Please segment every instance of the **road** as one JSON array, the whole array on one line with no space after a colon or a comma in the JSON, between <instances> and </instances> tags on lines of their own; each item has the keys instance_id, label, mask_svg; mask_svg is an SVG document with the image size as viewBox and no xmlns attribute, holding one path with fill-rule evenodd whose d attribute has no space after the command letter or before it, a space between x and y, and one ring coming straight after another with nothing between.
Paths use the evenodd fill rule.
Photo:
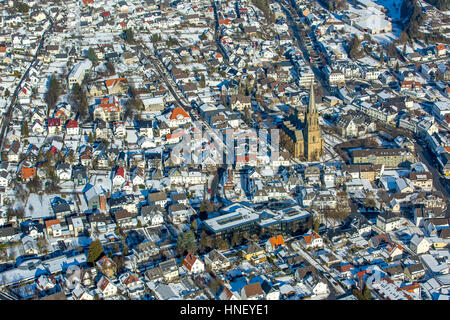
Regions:
<instances>
[{"instance_id":1,"label":"road","mask_svg":"<svg viewBox=\"0 0 450 320\"><path fill-rule=\"evenodd\" d=\"M16 100L20 89L22 88L22 84L25 79L27 79L28 75L30 69L35 63L45 40L46 33L52 30L54 24L53 21L48 13L44 12L49 20L50 24L46 31L42 34L40 42L35 54L29 66L25 72L22 76L12 96L11 101L3 118L1 131L0 132L0 150L3 150L6 131L10 123L11 118L11 114L16 104Z\"/></svg>"},{"instance_id":2,"label":"road","mask_svg":"<svg viewBox=\"0 0 450 320\"><path fill-rule=\"evenodd\" d=\"M319 263L313 258L307 252L303 250L299 244L294 242L292 245L293 249L297 250L308 262L318 270L325 275L329 274L331 277L334 273L327 267L326 266ZM341 287L334 279L326 277L330 290L330 294L328 298L332 300L333 299L346 293L346 290Z\"/></svg>"},{"instance_id":3,"label":"road","mask_svg":"<svg viewBox=\"0 0 450 320\"><path fill-rule=\"evenodd\" d=\"M447 203L447 217L450 211L449 204L450 194L449 190L448 185L449 184L448 179L444 178L440 171L434 163L434 156L423 146L424 144L419 143L415 143L415 149L420 161L424 163L428 168L432 175L434 188L439 191L442 192Z\"/></svg>"},{"instance_id":4,"label":"road","mask_svg":"<svg viewBox=\"0 0 450 320\"><path fill-rule=\"evenodd\" d=\"M298 26L294 19L292 15L292 11L295 12L296 16L295 18L299 18L298 13L292 3L288 0L281 0L283 1L278 1L282 8L286 14L287 19L286 23L287 23L292 33L296 39L299 46L303 54L305 62L310 66L315 76L315 79L319 81L323 91L323 95L327 96L331 94L329 88L328 84L325 78L323 73L317 68L315 64L310 62L310 55L308 50L306 47L304 42L300 36ZM305 33L307 34L311 31L309 27L303 24L302 25L305 29Z\"/></svg>"},{"instance_id":5,"label":"road","mask_svg":"<svg viewBox=\"0 0 450 320\"><path fill-rule=\"evenodd\" d=\"M165 68L160 60L148 56L145 58L149 59L154 66L161 78L165 83L174 98L179 105L184 109L189 112L191 108L190 103L184 97L180 96L178 92L172 87L177 85L176 84L172 84L168 78L166 74L167 71L164 71Z\"/></svg>"},{"instance_id":6,"label":"road","mask_svg":"<svg viewBox=\"0 0 450 320\"><path fill-rule=\"evenodd\" d=\"M214 0L212 2L212 6L214 11L215 23L215 38L217 46L221 53L223 57L227 62L229 59L228 55L224 49L220 41L222 34L223 29L220 29L218 21L218 17L216 3ZM237 3L236 1L236 5L237 7ZM239 10L236 11L239 12ZM220 36L219 34L220 32Z\"/></svg>"}]
</instances>

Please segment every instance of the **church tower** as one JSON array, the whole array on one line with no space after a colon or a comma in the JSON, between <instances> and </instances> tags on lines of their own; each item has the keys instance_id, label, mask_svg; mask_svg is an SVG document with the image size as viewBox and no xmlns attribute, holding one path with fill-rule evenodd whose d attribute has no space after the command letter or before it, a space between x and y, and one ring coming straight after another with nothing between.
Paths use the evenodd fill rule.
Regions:
<instances>
[{"instance_id":1,"label":"church tower","mask_svg":"<svg viewBox=\"0 0 450 320\"><path fill-rule=\"evenodd\" d=\"M317 161L324 152L324 142L320 130L319 121L318 117L319 117L315 103L315 98L313 84L314 86L314 81L312 81L311 84L309 102L305 119L305 138L306 142L305 155L308 161Z\"/></svg>"}]
</instances>

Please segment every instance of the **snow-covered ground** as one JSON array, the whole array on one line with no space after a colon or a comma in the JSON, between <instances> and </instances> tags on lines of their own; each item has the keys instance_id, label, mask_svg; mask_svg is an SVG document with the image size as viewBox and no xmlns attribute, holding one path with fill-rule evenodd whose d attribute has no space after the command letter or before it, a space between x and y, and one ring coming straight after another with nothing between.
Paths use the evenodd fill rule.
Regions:
<instances>
[{"instance_id":1,"label":"snow-covered ground","mask_svg":"<svg viewBox=\"0 0 450 320\"><path fill-rule=\"evenodd\" d=\"M49 195L45 194L39 195L33 193L29 195L25 208L25 216L24 214L25 219L31 218L36 219L44 218L53 215L51 205L51 201L56 195Z\"/></svg>"},{"instance_id":2,"label":"snow-covered ground","mask_svg":"<svg viewBox=\"0 0 450 320\"><path fill-rule=\"evenodd\" d=\"M375 41L383 45L385 45L394 41L398 39L399 39L401 32L402 31L400 27L394 24L392 26L392 32L380 34L377 34L372 36L374 40Z\"/></svg>"}]
</instances>

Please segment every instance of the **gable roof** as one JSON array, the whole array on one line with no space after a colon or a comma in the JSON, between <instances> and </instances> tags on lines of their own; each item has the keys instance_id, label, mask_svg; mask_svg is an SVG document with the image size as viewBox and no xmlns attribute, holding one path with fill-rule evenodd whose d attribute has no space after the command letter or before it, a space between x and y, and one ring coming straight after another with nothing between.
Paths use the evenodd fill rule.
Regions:
<instances>
[{"instance_id":1,"label":"gable roof","mask_svg":"<svg viewBox=\"0 0 450 320\"><path fill-rule=\"evenodd\" d=\"M176 120L180 114L182 116L185 118L190 118L190 117L183 108L179 107L178 107L174 109L173 109L170 116L170 120Z\"/></svg>"},{"instance_id":2,"label":"gable roof","mask_svg":"<svg viewBox=\"0 0 450 320\"><path fill-rule=\"evenodd\" d=\"M317 233L313 231L312 234L306 235L303 237L306 244L311 244L313 240L317 239L321 238L320 237Z\"/></svg>"},{"instance_id":3,"label":"gable roof","mask_svg":"<svg viewBox=\"0 0 450 320\"><path fill-rule=\"evenodd\" d=\"M200 260L190 252L189 252L183 262L183 265L190 271L191 271L193 266L197 260Z\"/></svg>"},{"instance_id":4,"label":"gable roof","mask_svg":"<svg viewBox=\"0 0 450 320\"><path fill-rule=\"evenodd\" d=\"M278 236L271 237L269 240L272 247L275 248L282 245L285 245L284 239L283 239L282 235L278 235Z\"/></svg>"},{"instance_id":5,"label":"gable roof","mask_svg":"<svg viewBox=\"0 0 450 320\"><path fill-rule=\"evenodd\" d=\"M243 289L247 298L253 297L258 295L262 295L263 293L263 291L260 283L259 282L255 282L257 283L249 284L244 286Z\"/></svg>"}]
</instances>

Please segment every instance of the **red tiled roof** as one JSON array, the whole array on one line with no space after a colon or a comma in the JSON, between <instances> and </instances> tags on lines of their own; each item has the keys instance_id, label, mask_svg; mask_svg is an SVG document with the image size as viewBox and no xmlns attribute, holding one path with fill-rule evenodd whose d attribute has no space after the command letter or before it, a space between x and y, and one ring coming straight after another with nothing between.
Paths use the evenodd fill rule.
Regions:
<instances>
[{"instance_id":1,"label":"red tiled roof","mask_svg":"<svg viewBox=\"0 0 450 320\"><path fill-rule=\"evenodd\" d=\"M102 267L100 268L107 268L115 265L115 264L111 259L106 256L104 256L95 263Z\"/></svg>"},{"instance_id":2,"label":"red tiled roof","mask_svg":"<svg viewBox=\"0 0 450 320\"><path fill-rule=\"evenodd\" d=\"M67 128L78 128L78 122L75 120L69 120L67 124Z\"/></svg>"},{"instance_id":3,"label":"red tiled roof","mask_svg":"<svg viewBox=\"0 0 450 320\"><path fill-rule=\"evenodd\" d=\"M349 271L354 267L350 264L343 264L345 265L340 265L337 267L338 271L343 272L347 272Z\"/></svg>"},{"instance_id":4,"label":"red tiled roof","mask_svg":"<svg viewBox=\"0 0 450 320\"><path fill-rule=\"evenodd\" d=\"M105 290L109 283L110 282L108 278L104 277L102 277L102 279L99 285L100 290L103 291Z\"/></svg>"},{"instance_id":5,"label":"red tiled roof","mask_svg":"<svg viewBox=\"0 0 450 320\"><path fill-rule=\"evenodd\" d=\"M166 139L178 138L186 134L184 133L186 132L174 132L176 133L166 135Z\"/></svg>"},{"instance_id":6,"label":"red tiled roof","mask_svg":"<svg viewBox=\"0 0 450 320\"><path fill-rule=\"evenodd\" d=\"M172 112L170 118L170 120L176 120L179 114L186 118L190 118L190 117L183 108L180 107L176 107Z\"/></svg>"},{"instance_id":7,"label":"red tiled roof","mask_svg":"<svg viewBox=\"0 0 450 320\"><path fill-rule=\"evenodd\" d=\"M135 282L137 282L140 280L136 277L137 276L133 274L129 274L129 276L125 279L124 284L128 285Z\"/></svg>"},{"instance_id":8,"label":"red tiled roof","mask_svg":"<svg viewBox=\"0 0 450 320\"><path fill-rule=\"evenodd\" d=\"M51 127L60 126L61 122L62 121L58 118L52 118L48 119L48 126Z\"/></svg>"},{"instance_id":9,"label":"red tiled roof","mask_svg":"<svg viewBox=\"0 0 450 320\"><path fill-rule=\"evenodd\" d=\"M49 152L54 156L55 155L58 153L58 149L54 146L52 146Z\"/></svg>"},{"instance_id":10,"label":"red tiled roof","mask_svg":"<svg viewBox=\"0 0 450 320\"><path fill-rule=\"evenodd\" d=\"M118 175L124 177L125 177L124 167L123 169L123 167L119 167L117 170L116 175Z\"/></svg>"},{"instance_id":11,"label":"red tiled roof","mask_svg":"<svg viewBox=\"0 0 450 320\"><path fill-rule=\"evenodd\" d=\"M416 282L408 285L406 285L400 288L402 290L410 292L414 292L414 290L419 288L421 286Z\"/></svg>"},{"instance_id":12,"label":"red tiled roof","mask_svg":"<svg viewBox=\"0 0 450 320\"><path fill-rule=\"evenodd\" d=\"M263 293L261 285L259 282L256 282L256 283L245 285L247 286L244 286L245 293L247 298L253 297L257 295L262 295Z\"/></svg>"},{"instance_id":13,"label":"red tiled roof","mask_svg":"<svg viewBox=\"0 0 450 320\"><path fill-rule=\"evenodd\" d=\"M109 79L105 80L105 86L108 88L112 87L116 84L122 81L126 80L126 78L123 77L119 78Z\"/></svg>"},{"instance_id":14,"label":"red tiled roof","mask_svg":"<svg viewBox=\"0 0 450 320\"><path fill-rule=\"evenodd\" d=\"M218 23L221 24L230 24L233 22L229 19L219 19Z\"/></svg>"},{"instance_id":15,"label":"red tiled roof","mask_svg":"<svg viewBox=\"0 0 450 320\"><path fill-rule=\"evenodd\" d=\"M58 219L54 219L46 221L45 222L46 228L48 228L54 225L60 224L60 220Z\"/></svg>"},{"instance_id":16,"label":"red tiled roof","mask_svg":"<svg viewBox=\"0 0 450 320\"><path fill-rule=\"evenodd\" d=\"M312 233L312 234L304 236L304 240L306 244L310 244L313 240L320 238L320 236L315 232Z\"/></svg>"},{"instance_id":17,"label":"red tiled roof","mask_svg":"<svg viewBox=\"0 0 450 320\"><path fill-rule=\"evenodd\" d=\"M183 264L190 272L192 269L192 267L198 258L195 256L190 252L189 252L183 262Z\"/></svg>"},{"instance_id":18,"label":"red tiled roof","mask_svg":"<svg viewBox=\"0 0 450 320\"><path fill-rule=\"evenodd\" d=\"M34 177L36 174L36 169L34 168L30 168L22 167L21 172L22 179L28 179Z\"/></svg>"},{"instance_id":19,"label":"red tiled roof","mask_svg":"<svg viewBox=\"0 0 450 320\"><path fill-rule=\"evenodd\" d=\"M275 236L269 239L272 246L272 247L276 248L277 247L285 244L284 240L282 236L283 235L277 235L279 236Z\"/></svg>"}]
</instances>

